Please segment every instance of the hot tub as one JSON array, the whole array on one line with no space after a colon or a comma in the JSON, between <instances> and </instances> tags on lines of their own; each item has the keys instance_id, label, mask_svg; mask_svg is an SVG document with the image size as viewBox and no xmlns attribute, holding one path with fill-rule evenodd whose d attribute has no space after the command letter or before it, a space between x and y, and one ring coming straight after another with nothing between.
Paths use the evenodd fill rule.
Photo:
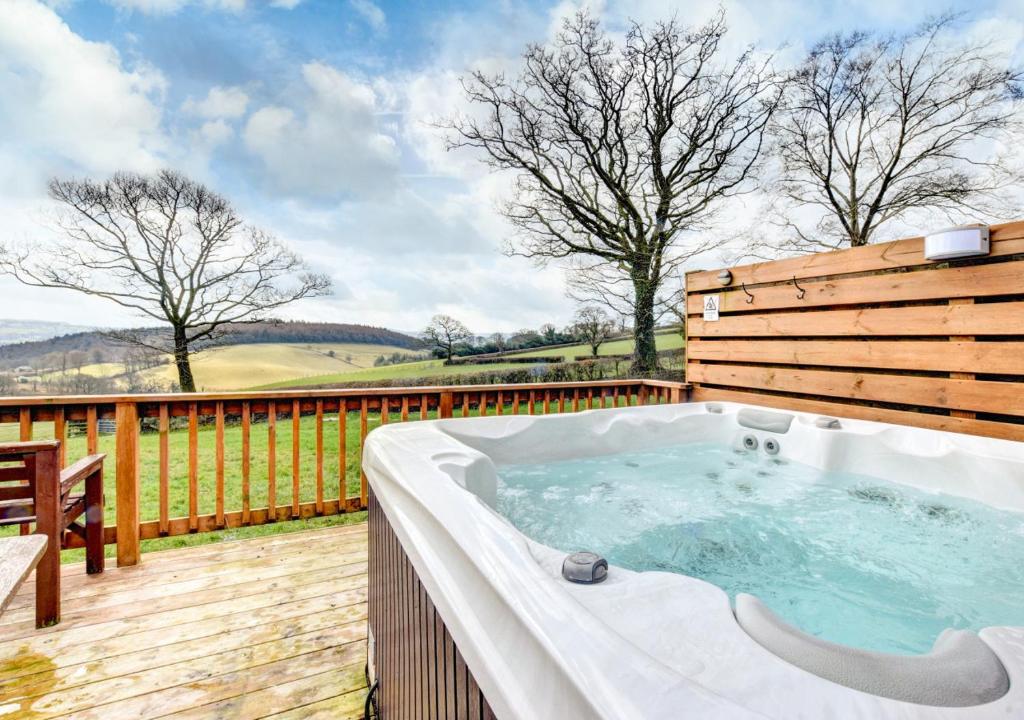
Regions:
<instances>
[{"instance_id":1,"label":"hot tub","mask_svg":"<svg viewBox=\"0 0 1024 720\"><path fill-rule=\"evenodd\" d=\"M1024 444L891 425L721 403L690 403L552 415L447 420L385 426L369 434L363 464L371 488L370 644L385 715L431 716L430 708L443 705L449 717L550 718L804 717L927 718L1024 718L1024 597L1015 596L1024 549ZM882 586L832 577L823 559L837 552L838 531L852 532L849 553L869 552L854 563L885 579L891 562L904 564L892 572L917 573L912 585L950 584L932 605ZM575 549L610 555L607 578L598 584L574 584L563 577L563 561ZM972 559L959 557L958 537L977 538L991 533L982 573L971 578ZM923 527L925 542L885 542L887 512L899 523ZM771 567L789 542L808 551L789 566ZM939 578L949 568L927 569L938 555L967 569ZM941 632L947 617L956 630Z\"/></svg>"}]
</instances>

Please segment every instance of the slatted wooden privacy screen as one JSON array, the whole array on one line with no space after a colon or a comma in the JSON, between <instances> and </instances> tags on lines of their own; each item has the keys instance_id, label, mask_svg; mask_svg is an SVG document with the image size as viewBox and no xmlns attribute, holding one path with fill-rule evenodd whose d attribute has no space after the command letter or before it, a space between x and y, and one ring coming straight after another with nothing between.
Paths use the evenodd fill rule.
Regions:
<instances>
[{"instance_id":1,"label":"slatted wooden privacy screen","mask_svg":"<svg viewBox=\"0 0 1024 720\"><path fill-rule=\"evenodd\" d=\"M1024 221L991 227L991 254L983 258L936 263L924 260L923 237L732 268L732 283L722 287L716 270L687 274L687 380L693 384L692 400L728 400L1019 440L1024 440ZM720 294L719 320L704 321L703 309L707 294Z\"/></svg>"}]
</instances>

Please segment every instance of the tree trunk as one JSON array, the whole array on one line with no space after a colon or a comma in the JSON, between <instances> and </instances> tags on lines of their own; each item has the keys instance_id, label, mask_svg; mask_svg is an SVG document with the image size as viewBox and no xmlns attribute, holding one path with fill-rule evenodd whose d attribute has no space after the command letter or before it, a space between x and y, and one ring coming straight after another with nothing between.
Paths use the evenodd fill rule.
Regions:
<instances>
[{"instance_id":1,"label":"tree trunk","mask_svg":"<svg viewBox=\"0 0 1024 720\"><path fill-rule=\"evenodd\" d=\"M657 369L657 353L655 339L654 305L656 289L648 279L634 276L633 280L635 297L634 310L634 326L633 330L634 344L634 353L631 371L635 374L646 376L652 375Z\"/></svg>"},{"instance_id":2,"label":"tree trunk","mask_svg":"<svg viewBox=\"0 0 1024 720\"><path fill-rule=\"evenodd\" d=\"M196 392L195 383L190 364L189 351L185 332L183 329L175 328L174 333L174 358L179 380L180 392Z\"/></svg>"}]
</instances>

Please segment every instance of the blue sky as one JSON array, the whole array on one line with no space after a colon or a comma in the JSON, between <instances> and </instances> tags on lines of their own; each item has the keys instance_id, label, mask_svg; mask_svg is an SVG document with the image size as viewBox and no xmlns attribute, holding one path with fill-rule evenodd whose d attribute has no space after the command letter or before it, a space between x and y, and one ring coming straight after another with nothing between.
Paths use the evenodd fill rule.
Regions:
<instances>
[{"instance_id":1,"label":"blue sky","mask_svg":"<svg viewBox=\"0 0 1024 720\"><path fill-rule=\"evenodd\" d=\"M674 13L696 23L716 11L718 0L687 2L458 2L329 0L0 0L0 238L22 242L43 242L52 227L44 183L52 175L103 176L117 169L178 168L231 197L249 220L275 233L336 281L335 296L294 305L289 316L417 329L438 311L456 315L480 333L569 320L572 313L559 268L536 269L527 260L504 257L499 250L510 231L494 208L508 190L508 178L492 175L472 155L447 153L430 121L463 108L457 78L472 67L513 70L524 43L547 39L560 18L584 4L617 29L629 18L652 20ZM937 3L910 1L734 0L723 3L731 27L730 48L754 43L792 60L822 34L854 27L903 31L938 9L964 10L963 30L997 39L1000 47L1020 60L1024 52L1024 0ZM135 319L99 302L55 291L28 291L0 278L0 316L107 324L129 324Z\"/></svg>"}]
</instances>

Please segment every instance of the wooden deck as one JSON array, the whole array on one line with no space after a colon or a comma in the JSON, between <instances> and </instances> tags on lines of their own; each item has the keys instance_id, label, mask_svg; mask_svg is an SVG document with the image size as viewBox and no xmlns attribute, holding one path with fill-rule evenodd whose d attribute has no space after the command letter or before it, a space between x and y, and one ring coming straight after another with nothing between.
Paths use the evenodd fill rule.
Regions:
<instances>
[{"instance_id":1,"label":"wooden deck","mask_svg":"<svg viewBox=\"0 0 1024 720\"><path fill-rule=\"evenodd\" d=\"M34 579L27 582L0 619L0 718L104 718L350 718L361 717L365 698L366 578L367 541L365 524L146 554L138 567L110 568L101 576L86 576L83 563L64 567L62 621L56 628L34 629Z\"/></svg>"}]
</instances>

